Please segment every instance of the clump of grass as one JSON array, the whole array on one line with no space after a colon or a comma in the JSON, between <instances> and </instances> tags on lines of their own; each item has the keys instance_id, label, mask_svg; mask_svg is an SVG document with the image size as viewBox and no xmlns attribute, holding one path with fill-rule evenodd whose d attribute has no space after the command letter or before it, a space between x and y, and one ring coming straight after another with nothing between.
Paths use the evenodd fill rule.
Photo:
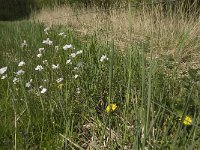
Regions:
<instances>
[{"instance_id":1,"label":"clump of grass","mask_svg":"<svg viewBox=\"0 0 200 150\"><path fill-rule=\"evenodd\" d=\"M137 149L174 149L181 148L192 149L199 148L199 101L199 77L196 70L190 70L187 76L180 76L178 70L179 64L152 57L153 50L151 50L149 59L146 53L148 48L151 48L149 43L143 40L134 43L130 42L128 47L122 53L115 45L115 41L111 41L107 40L103 43L98 41L98 36L89 36L83 41L71 30L63 26L54 26L47 28L42 24L33 23L24 21L25 22L0 23L1 28L0 33L0 46L2 59L0 61L1 76L0 84L1 90L0 101L1 99L0 109L1 113L0 118L2 121L0 125L0 147L4 148L27 149L76 149L74 148L83 149L91 148L98 149L132 149L137 147ZM185 118L189 116L190 120L189 124L185 125ZM172 70L169 74L167 69ZM6 71L4 67L8 67Z\"/></svg>"}]
</instances>

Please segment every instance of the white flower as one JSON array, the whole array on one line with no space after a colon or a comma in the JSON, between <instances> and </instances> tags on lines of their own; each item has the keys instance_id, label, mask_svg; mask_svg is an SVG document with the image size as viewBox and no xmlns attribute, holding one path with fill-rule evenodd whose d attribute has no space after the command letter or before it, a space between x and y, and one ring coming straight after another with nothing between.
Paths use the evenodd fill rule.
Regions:
<instances>
[{"instance_id":1,"label":"white flower","mask_svg":"<svg viewBox=\"0 0 200 150\"><path fill-rule=\"evenodd\" d=\"M78 70L79 68L78 67L74 67L74 70Z\"/></svg>"},{"instance_id":2,"label":"white flower","mask_svg":"<svg viewBox=\"0 0 200 150\"><path fill-rule=\"evenodd\" d=\"M42 71L44 68L40 65L39 65L34 69L37 71Z\"/></svg>"},{"instance_id":3,"label":"white flower","mask_svg":"<svg viewBox=\"0 0 200 150\"><path fill-rule=\"evenodd\" d=\"M46 88L42 88L41 92L39 92L43 94L46 93L47 89Z\"/></svg>"},{"instance_id":4,"label":"white flower","mask_svg":"<svg viewBox=\"0 0 200 150\"><path fill-rule=\"evenodd\" d=\"M19 62L18 66L20 67L25 65L25 63L26 62L22 61L20 62Z\"/></svg>"},{"instance_id":5,"label":"white flower","mask_svg":"<svg viewBox=\"0 0 200 150\"><path fill-rule=\"evenodd\" d=\"M58 83L59 83L63 81L65 79L62 78L60 78L55 81Z\"/></svg>"},{"instance_id":6,"label":"white flower","mask_svg":"<svg viewBox=\"0 0 200 150\"><path fill-rule=\"evenodd\" d=\"M58 50L59 48L59 46L55 46L55 50Z\"/></svg>"},{"instance_id":7,"label":"white flower","mask_svg":"<svg viewBox=\"0 0 200 150\"><path fill-rule=\"evenodd\" d=\"M76 55L81 54L84 52L81 50L79 51L78 52L77 50Z\"/></svg>"},{"instance_id":8,"label":"white flower","mask_svg":"<svg viewBox=\"0 0 200 150\"><path fill-rule=\"evenodd\" d=\"M63 49L66 50L73 47L72 46L71 44L67 45L67 43L64 47L63 45Z\"/></svg>"},{"instance_id":9,"label":"white flower","mask_svg":"<svg viewBox=\"0 0 200 150\"><path fill-rule=\"evenodd\" d=\"M77 92L75 93L80 94L80 88L77 88L76 90Z\"/></svg>"},{"instance_id":10,"label":"white flower","mask_svg":"<svg viewBox=\"0 0 200 150\"><path fill-rule=\"evenodd\" d=\"M38 58L42 57L42 54L40 53L38 54L37 55Z\"/></svg>"},{"instance_id":11,"label":"white flower","mask_svg":"<svg viewBox=\"0 0 200 150\"><path fill-rule=\"evenodd\" d=\"M22 75L26 72L24 71L21 69L22 70L19 70L15 73L19 76Z\"/></svg>"},{"instance_id":12,"label":"white flower","mask_svg":"<svg viewBox=\"0 0 200 150\"><path fill-rule=\"evenodd\" d=\"M107 56L106 55L102 55L100 59L101 62L105 61L103 60L108 60Z\"/></svg>"},{"instance_id":13,"label":"white flower","mask_svg":"<svg viewBox=\"0 0 200 150\"><path fill-rule=\"evenodd\" d=\"M32 80L31 78L30 81L25 84L26 87L29 88L31 86Z\"/></svg>"},{"instance_id":14,"label":"white flower","mask_svg":"<svg viewBox=\"0 0 200 150\"><path fill-rule=\"evenodd\" d=\"M62 32L57 35L61 36L64 35L64 32Z\"/></svg>"},{"instance_id":15,"label":"white flower","mask_svg":"<svg viewBox=\"0 0 200 150\"><path fill-rule=\"evenodd\" d=\"M46 59L45 61L44 59L43 64L48 65L48 61Z\"/></svg>"},{"instance_id":16,"label":"white flower","mask_svg":"<svg viewBox=\"0 0 200 150\"><path fill-rule=\"evenodd\" d=\"M2 67L4 68L0 68L0 75L4 74L7 70L7 67Z\"/></svg>"},{"instance_id":17,"label":"white flower","mask_svg":"<svg viewBox=\"0 0 200 150\"><path fill-rule=\"evenodd\" d=\"M44 52L44 48L40 48L37 50L41 53L43 50Z\"/></svg>"},{"instance_id":18,"label":"white flower","mask_svg":"<svg viewBox=\"0 0 200 150\"><path fill-rule=\"evenodd\" d=\"M53 45L53 41L51 41L48 37L45 41L44 39L42 43L45 44L49 45Z\"/></svg>"},{"instance_id":19,"label":"white flower","mask_svg":"<svg viewBox=\"0 0 200 150\"><path fill-rule=\"evenodd\" d=\"M16 78L13 79L13 83L16 84L18 81L19 83L19 78L14 77Z\"/></svg>"},{"instance_id":20,"label":"white flower","mask_svg":"<svg viewBox=\"0 0 200 150\"><path fill-rule=\"evenodd\" d=\"M25 39L21 45L22 48L26 46L27 46L26 40Z\"/></svg>"},{"instance_id":21,"label":"white flower","mask_svg":"<svg viewBox=\"0 0 200 150\"><path fill-rule=\"evenodd\" d=\"M58 69L59 68L59 64L56 65L52 64L52 69Z\"/></svg>"},{"instance_id":22,"label":"white flower","mask_svg":"<svg viewBox=\"0 0 200 150\"><path fill-rule=\"evenodd\" d=\"M3 80L6 78L7 78L7 74L6 74L0 78Z\"/></svg>"},{"instance_id":23,"label":"white flower","mask_svg":"<svg viewBox=\"0 0 200 150\"><path fill-rule=\"evenodd\" d=\"M72 64L71 59L70 59L66 61L66 64Z\"/></svg>"},{"instance_id":24,"label":"white flower","mask_svg":"<svg viewBox=\"0 0 200 150\"><path fill-rule=\"evenodd\" d=\"M76 79L78 77L77 73L74 77Z\"/></svg>"},{"instance_id":25,"label":"white flower","mask_svg":"<svg viewBox=\"0 0 200 150\"><path fill-rule=\"evenodd\" d=\"M76 57L76 53L72 53L69 55L73 58Z\"/></svg>"},{"instance_id":26,"label":"white flower","mask_svg":"<svg viewBox=\"0 0 200 150\"><path fill-rule=\"evenodd\" d=\"M50 29L50 27L48 27L44 29L45 34L48 34L48 32Z\"/></svg>"}]
</instances>

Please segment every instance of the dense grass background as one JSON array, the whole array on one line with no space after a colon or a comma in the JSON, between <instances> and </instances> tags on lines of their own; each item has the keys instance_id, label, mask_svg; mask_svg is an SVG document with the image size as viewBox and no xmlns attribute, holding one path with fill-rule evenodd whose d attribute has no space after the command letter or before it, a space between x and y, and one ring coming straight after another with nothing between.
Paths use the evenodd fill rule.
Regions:
<instances>
[{"instance_id":1,"label":"dense grass background","mask_svg":"<svg viewBox=\"0 0 200 150\"><path fill-rule=\"evenodd\" d=\"M45 7L55 8L55 7L59 5L60 6L66 5L71 6L75 8L80 7L88 8L95 7L106 9L124 7L125 5L127 9L127 7L129 2L134 5L135 4L156 3L160 1L148 0L27 0L14 0L16 1L10 0L0 0L0 20L6 21L7 20L17 20L21 19L28 18L33 11L37 11ZM165 6L171 4L174 8L181 6L178 4L182 3L184 5L184 9L187 11L196 11L196 9L193 9L195 6L195 8L199 6L199 2L194 0L187 0L181 1L177 0L172 2L171 0L166 0L164 4L162 0L161 3L166 12L168 8L168 7ZM151 9L151 4L149 6ZM192 7L192 9L191 10L191 5Z\"/></svg>"},{"instance_id":2,"label":"dense grass background","mask_svg":"<svg viewBox=\"0 0 200 150\"><path fill-rule=\"evenodd\" d=\"M96 35L86 37L82 40L72 31L63 26L54 26L45 34L44 29L44 25L25 21L20 22L0 22L0 53L1 57L0 64L0 68L7 66L8 69L6 73L8 77L0 81L0 98L1 102L0 109L0 118L1 122L0 127L0 147L3 149L10 149L14 147L16 149L72 149L76 148L81 149L85 149L90 147L96 149L160 149L199 149L200 132L199 127L199 104L200 90L198 69L190 69L187 74L182 74L179 65L175 60L168 58L156 58L148 57L147 53L153 54L152 49L148 50L149 44L149 40L142 40L139 42L129 42L127 46L123 52L117 49L114 42L106 40L100 43L97 40ZM179 119L179 117L184 119L186 114L192 118L192 125L185 125ZM117 109L109 113L105 112L106 106L113 103L117 105ZM48 38L53 41L53 45L46 45L41 42ZM73 48L68 49L67 51L63 50L64 44L72 44ZM83 49L83 53L78 55L74 59L71 54ZM35 70L37 65L42 65L45 69L40 72ZM39 48L46 49L42 53L42 57L38 58ZM22 75L17 75L16 72L21 69L26 72ZM26 64L20 68L17 64L23 60ZM47 93L41 93L41 86L47 88ZM31 79L33 80L29 88L24 85ZM52 69L52 64L59 64L59 69ZM15 85L13 82L14 76L20 79ZM61 77L65 78L61 83L57 83L56 80ZM109 60L100 61L103 55L107 56ZM22 48L21 45L25 39L28 45ZM65 64L68 59L72 59L72 64ZM43 64L43 60L47 60L48 64ZM62 31L67 36L59 35ZM58 50L55 46L59 46ZM78 78L74 77L78 74Z\"/></svg>"}]
</instances>

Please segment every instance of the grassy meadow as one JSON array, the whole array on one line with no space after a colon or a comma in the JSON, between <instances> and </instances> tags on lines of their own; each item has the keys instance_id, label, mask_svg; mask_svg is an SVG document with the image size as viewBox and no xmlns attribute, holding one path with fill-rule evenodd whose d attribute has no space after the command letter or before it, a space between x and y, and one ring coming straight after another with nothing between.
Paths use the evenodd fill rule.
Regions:
<instances>
[{"instance_id":1,"label":"grassy meadow","mask_svg":"<svg viewBox=\"0 0 200 150\"><path fill-rule=\"evenodd\" d=\"M171 150L182 149L192 150L200 148L200 126L199 122L200 100L199 44L200 40L198 34L199 19L185 16L181 13L175 16L170 13L164 16L157 7L152 13L144 10L141 14L136 11L112 11L108 13L100 12L96 14L89 12L94 10L78 10L82 15L75 18L60 18L53 21L53 16L61 16L65 10L66 14L77 13L67 8L62 7L52 10L44 9L38 14L34 13L31 20L8 22L0 22L0 101L0 134L0 149L57 149L104 150L120 149L124 150L137 149L173 149ZM88 12L85 16L82 12Z\"/></svg>"}]
</instances>

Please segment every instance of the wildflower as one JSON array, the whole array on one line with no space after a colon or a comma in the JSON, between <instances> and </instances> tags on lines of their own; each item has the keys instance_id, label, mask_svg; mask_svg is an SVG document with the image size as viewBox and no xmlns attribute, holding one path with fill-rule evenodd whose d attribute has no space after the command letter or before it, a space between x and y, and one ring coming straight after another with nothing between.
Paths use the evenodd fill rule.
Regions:
<instances>
[{"instance_id":1,"label":"wildflower","mask_svg":"<svg viewBox=\"0 0 200 150\"><path fill-rule=\"evenodd\" d=\"M184 119L182 120L184 125L191 125L192 123L192 118L190 116L186 115ZM181 120L180 118L179 120Z\"/></svg>"},{"instance_id":2,"label":"wildflower","mask_svg":"<svg viewBox=\"0 0 200 150\"><path fill-rule=\"evenodd\" d=\"M72 46L71 44L67 45L67 43L64 47L63 45L63 49L66 50L73 47Z\"/></svg>"},{"instance_id":3,"label":"wildflower","mask_svg":"<svg viewBox=\"0 0 200 150\"><path fill-rule=\"evenodd\" d=\"M66 64L72 64L71 59L70 59L66 61Z\"/></svg>"},{"instance_id":4,"label":"wildflower","mask_svg":"<svg viewBox=\"0 0 200 150\"><path fill-rule=\"evenodd\" d=\"M1 78L3 81L6 77L7 79L7 74L3 75Z\"/></svg>"},{"instance_id":5,"label":"wildflower","mask_svg":"<svg viewBox=\"0 0 200 150\"><path fill-rule=\"evenodd\" d=\"M18 75L19 76L24 74L26 72L24 71L21 69L20 71L19 69L16 73L16 75Z\"/></svg>"},{"instance_id":6,"label":"wildflower","mask_svg":"<svg viewBox=\"0 0 200 150\"><path fill-rule=\"evenodd\" d=\"M102 55L100 59L101 62L105 61L103 60L108 60L107 56L106 55Z\"/></svg>"},{"instance_id":7,"label":"wildflower","mask_svg":"<svg viewBox=\"0 0 200 150\"><path fill-rule=\"evenodd\" d=\"M23 48L28 45L27 44L27 43L25 39L21 45L22 49Z\"/></svg>"},{"instance_id":8,"label":"wildflower","mask_svg":"<svg viewBox=\"0 0 200 150\"><path fill-rule=\"evenodd\" d=\"M48 45L53 45L53 41L51 41L48 37L45 41L44 39L42 43Z\"/></svg>"},{"instance_id":9,"label":"wildflower","mask_svg":"<svg viewBox=\"0 0 200 150\"><path fill-rule=\"evenodd\" d=\"M62 32L57 35L61 36L64 35L64 32Z\"/></svg>"},{"instance_id":10,"label":"wildflower","mask_svg":"<svg viewBox=\"0 0 200 150\"><path fill-rule=\"evenodd\" d=\"M52 64L52 69L58 69L59 68L59 64L56 65Z\"/></svg>"},{"instance_id":11,"label":"wildflower","mask_svg":"<svg viewBox=\"0 0 200 150\"><path fill-rule=\"evenodd\" d=\"M69 55L73 58L76 57L76 53L72 53Z\"/></svg>"},{"instance_id":12,"label":"wildflower","mask_svg":"<svg viewBox=\"0 0 200 150\"><path fill-rule=\"evenodd\" d=\"M48 34L48 32L50 29L50 27L48 27L44 29L45 34Z\"/></svg>"},{"instance_id":13,"label":"wildflower","mask_svg":"<svg viewBox=\"0 0 200 150\"><path fill-rule=\"evenodd\" d=\"M114 110L118 107L117 106L116 104L111 104L107 106L105 111L108 113L114 111L116 111Z\"/></svg>"},{"instance_id":14,"label":"wildflower","mask_svg":"<svg viewBox=\"0 0 200 150\"><path fill-rule=\"evenodd\" d=\"M47 92L47 89L46 88L42 88L41 92L39 92L43 94Z\"/></svg>"},{"instance_id":15,"label":"wildflower","mask_svg":"<svg viewBox=\"0 0 200 150\"><path fill-rule=\"evenodd\" d=\"M26 87L29 88L31 86L32 80L31 78L30 81L25 84Z\"/></svg>"},{"instance_id":16,"label":"wildflower","mask_svg":"<svg viewBox=\"0 0 200 150\"><path fill-rule=\"evenodd\" d=\"M59 47L60 46L55 46L55 50L58 51Z\"/></svg>"},{"instance_id":17,"label":"wildflower","mask_svg":"<svg viewBox=\"0 0 200 150\"><path fill-rule=\"evenodd\" d=\"M81 54L84 52L81 50L79 51L78 52L77 50L76 55Z\"/></svg>"},{"instance_id":18,"label":"wildflower","mask_svg":"<svg viewBox=\"0 0 200 150\"><path fill-rule=\"evenodd\" d=\"M38 59L39 58L43 55L40 53L38 54L37 55Z\"/></svg>"},{"instance_id":19,"label":"wildflower","mask_svg":"<svg viewBox=\"0 0 200 150\"><path fill-rule=\"evenodd\" d=\"M62 78L60 78L55 81L58 83L59 83L63 81L65 79Z\"/></svg>"},{"instance_id":20,"label":"wildflower","mask_svg":"<svg viewBox=\"0 0 200 150\"><path fill-rule=\"evenodd\" d=\"M80 88L77 88L76 90L77 92L75 93L80 94Z\"/></svg>"},{"instance_id":21,"label":"wildflower","mask_svg":"<svg viewBox=\"0 0 200 150\"><path fill-rule=\"evenodd\" d=\"M46 49L43 48L39 48L38 50L40 53Z\"/></svg>"},{"instance_id":22,"label":"wildflower","mask_svg":"<svg viewBox=\"0 0 200 150\"><path fill-rule=\"evenodd\" d=\"M77 73L74 77L75 79L79 77L78 76Z\"/></svg>"},{"instance_id":23,"label":"wildflower","mask_svg":"<svg viewBox=\"0 0 200 150\"><path fill-rule=\"evenodd\" d=\"M7 67L2 67L4 68L0 68L0 75L4 74L7 70Z\"/></svg>"},{"instance_id":24,"label":"wildflower","mask_svg":"<svg viewBox=\"0 0 200 150\"><path fill-rule=\"evenodd\" d=\"M63 88L64 84L59 84L58 87L60 90Z\"/></svg>"},{"instance_id":25,"label":"wildflower","mask_svg":"<svg viewBox=\"0 0 200 150\"><path fill-rule=\"evenodd\" d=\"M16 84L18 81L19 83L19 78L14 77L16 78L13 79L13 83Z\"/></svg>"},{"instance_id":26,"label":"wildflower","mask_svg":"<svg viewBox=\"0 0 200 150\"><path fill-rule=\"evenodd\" d=\"M40 65L39 65L34 69L37 71L42 71L44 68Z\"/></svg>"},{"instance_id":27,"label":"wildflower","mask_svg":"<svg viewBox=\"0 0 200 150\"><path fill-rule=\"evenodd\" d=\"M78 67L74 67L74 70L78 70L79 68Z\"/></svg>"},{"instance_id":28,"label":"wildflower","mask_svg":"<svg viewBox=\"0 0 200 150\"><path fill-rule=\"evenodd\" d=\"M46 59L45 61L44 59L43 64L48 65L48 61Z\"/></svg>"},{"instance_id":29,"label":"wildflower","mask_svg":"<svg viewBox=\"0 0 200 150\"><path fill-rule=\"evenodd\" d=\"M19 62L18 66L20 67L25 65L25 63L26 62L22 61L20 62Z\"/></svg>"}]
</instances>

